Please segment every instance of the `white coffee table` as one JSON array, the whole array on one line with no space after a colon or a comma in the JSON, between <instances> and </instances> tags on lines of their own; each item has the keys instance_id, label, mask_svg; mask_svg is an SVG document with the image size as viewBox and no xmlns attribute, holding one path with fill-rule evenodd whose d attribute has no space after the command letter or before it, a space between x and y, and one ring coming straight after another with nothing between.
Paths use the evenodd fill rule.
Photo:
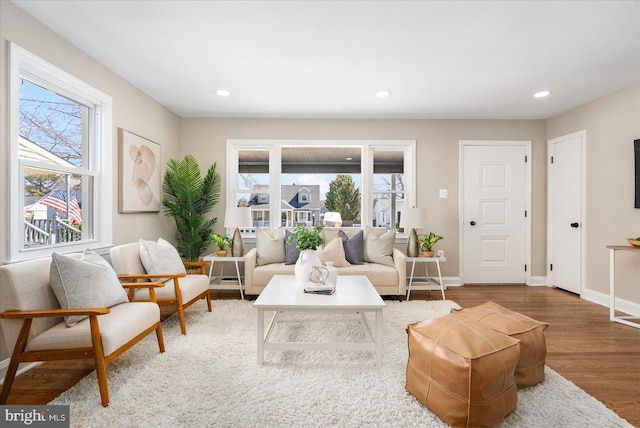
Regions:
<instances>
[{"instance_id":1,"label":"white coffee table","mask_svg":"<svg viewBox=\"0 0 640 428\"><path fill-rule=\"evenodd\" d=\"M334 350L371 351L375 353L376 363L378 367L382 365L383 316L384 302L366 276L339 276L337 281L336 290L333 295L320 295L303 293L303 287L297 283L295 276L281 275L275 275L255 301L254 306L257 310L257 360L259 365L264 363L264 350ZM270 342L269 340L279 314L285 312L342 314L347 313L359 313L371 342L342 343L294 342ZM364 314L366 312L374 312L376 325L373 334ZM265 333L265 311L275 311Z\"/></svg>"}]
</instances>

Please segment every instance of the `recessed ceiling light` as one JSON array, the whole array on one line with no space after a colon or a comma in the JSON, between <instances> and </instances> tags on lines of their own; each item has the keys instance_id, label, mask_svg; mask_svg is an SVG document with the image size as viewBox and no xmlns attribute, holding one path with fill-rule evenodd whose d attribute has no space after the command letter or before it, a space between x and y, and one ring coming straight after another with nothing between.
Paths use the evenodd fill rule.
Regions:
<instances>
[{"instance_id":1,"label":"recessed ceiling light","mask_svg":"<svg viewBox=\"0 0 640 428\"><path fill-rule=\"evenodd\" d=\"M218 89L216 92L217 95L224 97L226 97L230 95L230 92L228 90L222 89Z\"/></svg>"},{"instance_id":2,"label":"recessed ceiling light","mask_svg":"<svg viewBox=\"0 0 640 428\"><path fill-rule=\"evenodd\" d=\"M354 159L351 157L346 157L345 160L347 161L351 161Z\"/></svg>"},{"instance_id":3,"label":"recessed ceiling light","mask_svg":"<svg viewBox=\"0 0 640 428\"><path fill-rule=\"evenodd\" d=\"M389 96L390 95L390 91L384 90L380 91L379 90L376 94L376 97L381 98L385 98Z\"/></svg>"},{"instance_id":4,"label":"recessed ceiling light","mask_svg":"<svg viewBox=\"0 0 640 428\"><path fill-rule=\"evenodd\" d=\"M540 91L535 93L534 96L536 98L543 98L548 96L552 93L551 92L546 90L544 91Z\"/></svg>"}]
</instances>

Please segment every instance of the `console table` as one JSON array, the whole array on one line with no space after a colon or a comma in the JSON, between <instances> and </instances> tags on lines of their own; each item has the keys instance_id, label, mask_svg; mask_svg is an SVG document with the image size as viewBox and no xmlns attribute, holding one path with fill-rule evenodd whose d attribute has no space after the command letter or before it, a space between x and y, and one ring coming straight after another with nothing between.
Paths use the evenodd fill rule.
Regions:
<instances>
[{"instance_id":1,"label":"console table","mask_svg":"<svg viewBox=\"0 0 640 428\"><path fill-rule=\"evenodd\" d=\"M203 261L207 261L211 262L209 270L209 282L211 282L213 267L215 262L220 262L221 266L220 275L221 279L223 276L223 266L222 262L234 262L236 271L238 284L242 300L244 300L243 288L238 262L243 262L245 257L239 257L227 256L221 257L214 254L210 254L203 257Z\"/></svg>"},{"instance_id":2,"label":"console table","mask_svg":"<svg viewBox=\"0 0 640 428\"><path fill-rule=\"evenodd\" d=\"M409 300L412 287L414 280L415 263L424 263L425 275L424 277L427 282L434 281L438 286L429 285L419 286L415 286L415 289L428 290L435 290L440 289L442 295L442 299L445 300L445 288L442 279L440 266L440 262L446 262L446 257L443 256L439 257L427 257L421 256L417 257L406 257L407 261L412 263L411 272L407 290L407 294L406 299ZM427 263L435 263L438 271L438 280L429 277L427 266Z\"/></svg>"},{"instance_id":3,"label":"console table","mask_svg":"<svg viewBox=\"0 0 640 428\"><path fill-rule=\"evenodd\" d=\"M609 245L605 247L609 249L610 269L610 320L634 327L640 328L640 317L628 315L626 316L616 316L615 303L615 255L616 251L626 251L635 253L640 255L640 247L628 246Z\"/></svg>"}]
</instances>

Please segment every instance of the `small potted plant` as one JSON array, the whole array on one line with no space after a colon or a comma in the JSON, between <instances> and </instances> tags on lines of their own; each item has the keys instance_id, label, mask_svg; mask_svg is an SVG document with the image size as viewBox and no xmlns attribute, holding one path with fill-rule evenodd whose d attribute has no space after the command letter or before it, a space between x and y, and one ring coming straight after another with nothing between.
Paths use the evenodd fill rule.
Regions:
<instances>
[{"instance_id":1,"label":"small potted plant","mask_svg":"<svg viewBox=\"0 0 640 428\"><path fill-rule=\"evenodd\" d=\"M294 239L296 242L296 246L300 251L307 250L316 250L319 246L323 244L323 240L320 234L323 228L322 226L318 224L312 229L308 229L303 224L299 223L294 226L294 230L288 239L287 243L291 243Z\"/></svg>"},{"instance_id":2,"label":"small potted plant","mask_svg":"<svg viewBox=\"0 0 640 428\"><path fill-rule=\"evenodd\" d=\"M308 278L314 266L321 266L322 264L317 255L315 250L324 242L320 234L323 228L321 225L317 225L312 229L308 229L302 224L296 224L292 233L286 242L291 243L295 240L296 246L300 251L299 255L294 268L294 272L298 282L303 286L308 280Z\"/></svg>"},{"instance_id":3,"label":"small potted plant","mask_svg":"<svg viewBox=\"0 0 640 428\"><path fill-rule=\"evenodd\" d=\"M425 257L434 257L434 252L432 249L435 244L444 238L441 236L431 232L426 235L419 235L418 244L419 247Z\"/></svg>"},{"instance_id":4,"label":"small potted plant","mask_svg":"<svg viewBox=\"0 0 640 428\"><path fill-rule=\"evenodd\" d=\"M217 245L219 249L216 253L219 257L224 257L228 254L227 248L230 247L232 243L230 238L226 236L217 234L213 232L211 236L213 241Z\"/></svg>"}]
</instances>

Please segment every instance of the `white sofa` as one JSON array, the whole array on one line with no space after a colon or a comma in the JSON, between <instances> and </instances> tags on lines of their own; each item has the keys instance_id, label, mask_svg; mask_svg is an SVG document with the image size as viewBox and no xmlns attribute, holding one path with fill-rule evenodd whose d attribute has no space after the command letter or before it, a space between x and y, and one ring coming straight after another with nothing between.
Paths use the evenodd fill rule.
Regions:
<instances>
[{"instance_id":1,"label":"white sofa","mask_svg":"<svg viewBox=\"0 0 640 428\"><path fill-rule=\"evenodd\" d=\"M339 276L358 275L366 275L380 295L395 296L406 296L406 257L400 250L392 248L393 267L377 263L365 262L361 265L352 264L346 267L337 267ZM259 295L274 275L294 275L295 264L288 265L283 262L266 264L266 265L257 266L258 248L252 248L245 256L245 295ZM327 242L338 235L339 228L325 228L322 232L324 241ZM345 228L343 230L349 238L358 233L361 229ZM379 235L387 231L385 230L375 231Z\"/></svg>"}]
</instances>

